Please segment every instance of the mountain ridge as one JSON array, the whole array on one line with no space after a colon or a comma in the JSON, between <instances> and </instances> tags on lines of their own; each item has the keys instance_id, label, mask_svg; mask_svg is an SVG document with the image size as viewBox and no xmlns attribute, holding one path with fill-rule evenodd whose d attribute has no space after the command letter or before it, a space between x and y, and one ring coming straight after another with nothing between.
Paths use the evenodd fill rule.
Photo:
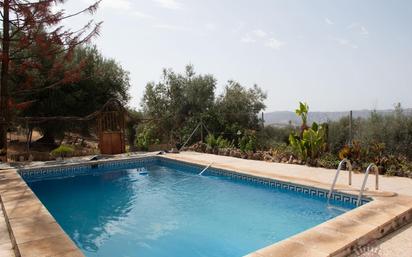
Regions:
<instances>
[{"instance_id":1,"label":"mountain ridge","mask_svg":"<svg viewBox=\"0 0 412 257\"><path fill-rule=\"evenodd\" d=\"M301 119L292 111L275 111L271 112L264 113L264 117L265 125L280 126L284 126L290 123L293 125L297 125L301 123ZM319 111L315 112L309 112L308 117L308 122L314 122L321 123L329 121L336 121L342 118L342 117L349 116L349 111L330 111L323 112ZM370 116L372 112L376 111L377 113L385 115L386 114L390 114L394 112L394 109L376 110L371 110L366 109L362 110L356 110L352 111L353 118L366 118ZM403 110L405 114L412 115L412 108L407 108Z\"/></svg>"}]
</instances>

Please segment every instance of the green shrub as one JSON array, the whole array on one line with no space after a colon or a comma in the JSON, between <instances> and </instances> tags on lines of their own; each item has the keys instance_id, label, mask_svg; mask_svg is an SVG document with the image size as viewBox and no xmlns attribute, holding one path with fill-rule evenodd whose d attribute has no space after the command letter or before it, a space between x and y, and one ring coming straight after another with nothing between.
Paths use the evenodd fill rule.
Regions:
<instances>
[{"instance_id":1,"label":"green shrub","mask_svg":"<svg viewBox=\"0 0 412 257\"><path fill-rule=\"evenodd\" d=\"M340 160L336 154L329 153L325 153L317 159L317 164L318 166L330 169L335 169L338 167Z\"/></svg>"},{"instance_id":2,"label":"green shrub","mask_svg":"<svg viewBox=\"0 0 412 257\"><path fill-rule=\"evenodd\" d=\"M208 146L213 149L217 148L218 146L218 138L217 140L213 134L208 134L206 138L206 142L207 146Z\"/></svg>"},{"instance_id":3,"label":"green shrub","mask_svg":"<svg viewBox=\"0 0 412 257\"><path fill-rule=\"evenodd\" d=\"M135 144L138 150L143 151L148 151L149 147L149 145L159 143L159 140L155 138L154 134L154 130L149 126L145 126L141 128L138 128L138 131L136 139Z\"/></svg>"},{"instance_id":4,"label":"green shrub","mask_svg":"<svg viewBox=\"0 0 412 257\"><path fill-rule=\"evenodd\" d=\"M289 135L296 129L292 126L290 125L285 127L265 126L262 130L258 131L256 136L257 138L257 149L262 150L268 150L275 147L280 144L288 144L289 142Z\"/></svg>"},{"instance_id":5,"label":"green shrub","mask_svg":"<svg viewBox=\"0 0 412 257\"><path fill-rule=\"evenodd\" d=\"M257 147L257 143L256 134L254 131L249 131L240 139L239 143L239 147L242 152L255 152Z\"/></svg>"},{"instance_id":6,"label":"green shrub","mask_svg":"<svg viewBox=\"0 0 412 257\"><path fill-rule=\"evenodd\" d=\"M226 139L221 136L220 135L217 139L217 144L218 148L222 149L223 148L232 148L233 146L233 145L230 141Z\"/></svg>"},{"instance_id":7,"label":"green shrub","mask_svg":"<svg viewBox=\"0 0 412 257\"><path fill-rule=\"evenodd\" d=\"M232 143L228 140L220 136L217 138L212 134L208 134L208 135L206 138L206 143L209 148L215 149L219 148L220 149L227 148L231 148L233 147Z\"/></svg>"},{"instance_id":8,"label":"green shrub","mask_svg":"<svg viewBox=\"0 0 412 257\"><path fill-rule=\"evenodd\" d=\"M292 146L284 143L274 145L271 149L270 152L272 156L278 158L278 159L287 158L288 158L295 153L294 152Z\"/></svg>"},{"instance_id":9,"label":"green shrub","mask_svg":"<svg viewBox=\"0 0 412 257\"><path fill-rule=\"evenodd\" d=\"M296 155L304 161L307 161L309 157L312 161L319 157L323 152L325 148L325 129L321 126L314 122L311 128L306 128L308 129L303 130L302 136L292 133L289 138L290 143Z\"/></svg>"},{"instance_id":10,"label":"green shrub","mask_svg":"<svg viewBox=\"0 0 412 257\"><path fill-rule=\"evenodd\" d=\"M69 156L74 153L74 148L68 145L60 145L59 147L53 150L52 150L50 154L54 157L59 157L64 158Z\"/></svg>"},{"instance_id":11,"label":"green shrub","mask_svg":"<svg viewBox=\"0 0 412 257\"><path fill-rule=\"evenodd\" d=\"M410 110L409 112L402 109L398 104L393 112L381 114L375 111L371 112L370 116L366 118L358 118L353 120L352 125L353 140L358 142L363 149L367 150L371 147L377 144L384 144L383 154L402 154L412 160L412 151L410 151L412 144L412 116ZM344 117L338 121L329 122L329 135L328 139L331 152L337 153L341 150L343 146L349 142L349 117Z\"/></svg>"}]
</instances>

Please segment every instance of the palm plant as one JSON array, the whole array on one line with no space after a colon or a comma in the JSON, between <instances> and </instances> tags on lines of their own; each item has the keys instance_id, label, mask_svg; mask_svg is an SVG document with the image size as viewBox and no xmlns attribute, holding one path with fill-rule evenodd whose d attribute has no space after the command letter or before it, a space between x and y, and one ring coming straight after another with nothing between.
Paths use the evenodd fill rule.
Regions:
<instances>
[{"instance_id":1,"label":"palm plant","mask_svg":"<svg viewBox=\"0 0 412 257\"><path fill-rule=\"evenodd\" d=\"M290 133L289 140L290 144L294 150L295 154L299 156L303 161L308 161L308 159L314 160L314 159L318 158L325 148L326 131L324 127L314 122L311 127L307 127L307 122L309 106L305 103L301 102L299 104L299 109L296 109L296 114L300 116L302 120L301 132L299 136L297 133Z\"/></svg>"}]
</instances>

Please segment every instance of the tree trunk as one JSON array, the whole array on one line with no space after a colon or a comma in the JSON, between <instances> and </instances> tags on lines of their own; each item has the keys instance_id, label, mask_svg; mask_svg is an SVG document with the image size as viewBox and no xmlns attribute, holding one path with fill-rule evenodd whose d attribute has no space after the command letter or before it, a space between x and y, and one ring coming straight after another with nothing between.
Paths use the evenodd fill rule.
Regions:
<instances>
[{"instance_id":1,"label":"tree trunk","mask_svg":"<svg viewBox=\"0 0 412 257\"><path fill-rule=\"evenodd\" d=\"M42 137L35 142L38 143L46 145L44 146L48 146L52 147L57 146L55 141L55 134L49 131L45 131Z\"/></svg>"},{"instance_id":2,"label":"tree trunk","mask_svg":"<svg viewBox=\"0 0 412 257\"><path fill-rule=\"evenodd\" d=\"M7 160L7 129L9 121L8 112L8 98L9 60L10 35L9 32L9 16L10 0L4 0L3 5L3 28L2 47L1 58L2 56L1 65L1 74L0 87L0 157L5 155Z\"/></svg>"}]
</instances>

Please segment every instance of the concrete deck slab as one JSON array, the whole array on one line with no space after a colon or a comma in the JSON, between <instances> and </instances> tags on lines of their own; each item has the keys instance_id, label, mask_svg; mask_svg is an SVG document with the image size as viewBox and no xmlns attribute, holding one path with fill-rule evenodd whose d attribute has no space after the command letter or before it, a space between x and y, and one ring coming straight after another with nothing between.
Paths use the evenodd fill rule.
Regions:
<instances>
[{"instance_id":1,"label":"concrete deck slab","mask_svg":"<svg viewBox=\"0 0 412 257\"><path fill-rule=\"evenodd\" d=\"M389 257L393 256L400 257L410 257L412 254L412 224L410 224L396 231L384 238L383 238L376 243L376 247L379 251L380 257Z\"/></svg>"},{"instance_id":2,"label":"concrete deck slab","mask_svg":"<svg viewBox=\"0 0 412 257\"><path fill-rule=\"evenodd\" d=\"M296 184L296 181L303 180L309 182L324 184L329 187L335 175L335 170L299 165L288 164L260 161L251 160L208 154L192 152L183 152L179 154L168 154L167 157L171 158L199 163L206 165L213 163L215 164L211 166L225 167L229 169L234 167L238 170L253 171L256 175L271 176L293 180ZM395 192L400 195L412 196L412 179L400 177L396 177L380 176L379 183L380 188L379 192L387 191L388 192ZM364 178L364 174L360 173L354 173L352 177L352 187L347 187L348 176L343 170L338 180L338 189L347 189L357 194ZM367 185L368 190L374 192L374 178L371 173Z\"/></svg>"},{"instance_id":3,"label":"concrete deck slab","mask_svg":"<svg viewBox=\"0 0 412 257\"><path fill-rule=\"evenodd\" d=\"M9 231L2 208L1 203L0 204L0 256L5 257L15 257L15 253L14 252L12 242L9 233Z\"/></svg>"}]
</instances>

